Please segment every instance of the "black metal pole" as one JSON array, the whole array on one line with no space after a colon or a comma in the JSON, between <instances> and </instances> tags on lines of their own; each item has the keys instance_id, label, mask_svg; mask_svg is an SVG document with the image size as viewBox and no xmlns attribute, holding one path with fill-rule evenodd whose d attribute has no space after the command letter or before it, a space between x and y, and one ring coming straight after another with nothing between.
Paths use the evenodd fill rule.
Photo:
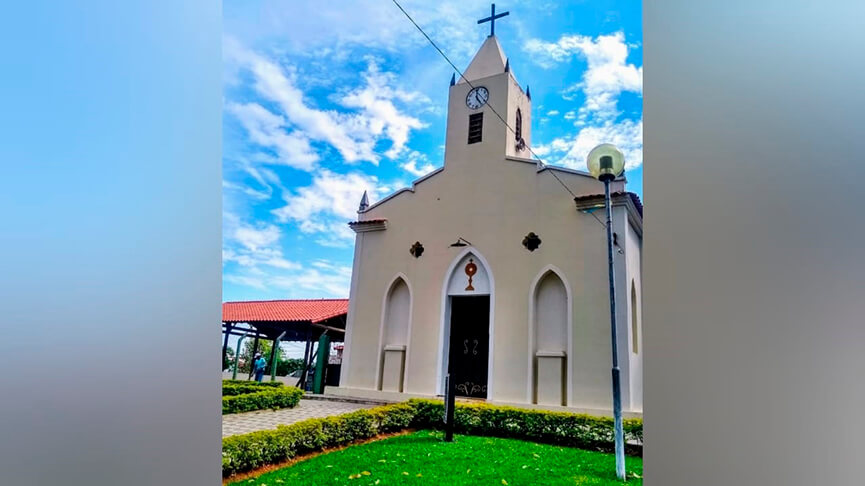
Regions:
<instances>
[{"instance_id":1,"label":"black metal pole","mask_svg":"<svg viewBox=\"0 0 865 486\"><path fill-rule=\"evenodd\" d=\"M613 405L615 444L616 472L619 480L625 480L624 442L621 403L620 372L618 363L617 342L617 330L614 263L612 220L610 189L610 178L604 177L605 190L606 226L608 252L609 286L611 323Z\"/></svg>"},{"instance_id":2,"label":"black metal pole","mask_svg":"<svg viewBox=\"0 0 865 486\"><path fill-rule=\"evenodd\" d=\"M451 379L450 374L448 374L445 379L445 388L446 392L445 399L445 442L453 442L455 406L455 386Z\"/></svg>"},{"instance_id":3,"label":"black metal pole","mask_svg":"<svg viewBox=\"0 0 865 486\"><path fill-rule=\"evenodd\" d=\"M309 356L311 352L311 330L308 330L307 332L305 344L305 351L303 361L303 371L300 377L296 386L301 389L305 391L306 377L308 372L308 368Z\"/></svg>"}]
</instances>

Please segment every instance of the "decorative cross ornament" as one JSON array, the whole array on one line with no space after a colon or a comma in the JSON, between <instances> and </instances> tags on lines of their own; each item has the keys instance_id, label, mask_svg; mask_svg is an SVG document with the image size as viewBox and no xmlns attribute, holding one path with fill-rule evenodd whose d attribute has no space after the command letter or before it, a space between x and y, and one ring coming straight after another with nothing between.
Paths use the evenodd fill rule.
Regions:
<instances>
[{"instance_id":1,"label":"decorative cross ornament","mask_svg":"<svg viewBox=\"0 0 865 486\"><path fill-rule=\"evenodd\" d=\"M493 36L495 34L494 27L496 19L509 15L509 11L496 15L495 10L495 6L494 2L491 6L491 16L477 21L478 25L487 22L491 22L491 26L490 36Z\"/></svg>"}]
</instances>

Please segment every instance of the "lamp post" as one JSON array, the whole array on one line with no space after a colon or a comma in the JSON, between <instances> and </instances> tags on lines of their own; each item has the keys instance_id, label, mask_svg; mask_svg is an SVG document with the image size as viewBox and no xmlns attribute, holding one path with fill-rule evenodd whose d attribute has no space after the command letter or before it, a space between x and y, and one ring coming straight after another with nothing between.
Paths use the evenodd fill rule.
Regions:
<instances>
[{"instance_id":1,"label":"lamp post","mask_svg":"<svg viewBox=\"0 0 865 486\"><path fill-rule=\"evenodd\" d=\"M607 240L611 328L613 405L615 444L616 473L619 480L625 480L624 446L621 401L620 371L618 366L617 335L613 241L611 209L610 182L620 175L624 168L624 156L613 144L601 144L594 148L587 156L587 165L592 176L603 182L605 189L606 229Z\"/></svg>"}]
</instances>

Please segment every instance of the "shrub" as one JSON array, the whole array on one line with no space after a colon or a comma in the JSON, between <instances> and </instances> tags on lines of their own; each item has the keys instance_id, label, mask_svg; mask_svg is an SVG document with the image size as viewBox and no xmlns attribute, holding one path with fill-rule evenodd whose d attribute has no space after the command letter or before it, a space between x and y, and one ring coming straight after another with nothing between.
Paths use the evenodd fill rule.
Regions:
<instances>
[{"instance_id":1,"label":"shrub","mask_svg":"<svg viewBox=\"0 0 865 486\"><path fill-rule=\"evenodd\" d=\"M256 410L269 409L289 408L297 405L303 395L303 391L294 387L280 387L249 393L226 396L222 397L223 414L229 414Z\"/></svg>"},{"instance_id":2,"label":"shrub","mask_svg":"<svg viewBox=\"0 0 865 486\"><path fill-rule=\"evenodd\" d=\"M277 389L284 385L280 381L278 386L274 386L269 382L266 386L264 383L248 382L243 383L233 384L223 384L222 391L222 396L231 396Z\"/></svg>"},{"instance_id":3,"label":"shrub","mask_svg":"<svg viewBox=\"0 0 865 486\"><path fill-rule=\"evenodd\" d=\"M298 455L374 437L380 434L399 431L409 428L441 428L443 403L439 401L414 399L407 402L352 412L338 416L305 420L291 425L280 426L275 430L266 430L223 438L223 477L292 459ZM516 438L607 451L613 449L613 422L610 418L479 404L457 404L455 412L455 430L461 433ZM638 439L642 443L642 419L627 419L624 424L626 440ZM628 445L631 454L641 454L641 447Z\"/></svg>"},{"instance_id":4,"label":"shrub","mask_svg":"<svg viewBox=\"0 0 865 486\"><path fill-rule=\"evenodd\" d=\"M534 410L484 404L457 404L454 414L455 432L473 435L483 435L507 438L521 438L540 442L557 444L602 451L611 451L614 447L614 431L612 418L569 413ZM417 428L441 428L444 406L442 401L413 399L409 401L415 406L416 412L412 425ZM642 443L642 419L625 419L623 423L625 440L636 440ZM641 453L641 446L626 445L629 453L636 454Z\"/></svg>"},{"instance_id":5,"label":"shrub","mask_svg":"<svg viewBox=\"0 0 865 486\"><path fill-rule=\"evenodd\" d=\"M258 382L250 380L234 380L226 379L222 380L223 386L248 385L252 386L265 387L280 387L285 385L282 381L266 381Z\"/></svg>"},{"instance_id":6,"label":"shrub","mask_svg":"<svg viewBox=\"0 0 865 486\"><path fill-rule=\"evenodd\" d=\"M346 444L358 440L370 438L380 434L399 431L409 427L415 413L414 405L407 403L402 403L356 411L338 416L310 419L290 425L281 425L275 430L268 430L233 436L223 439L223 450L222 454L223 476L227 477L237 473L251 470L265 465L274 464L293 458L297 455Z\"/></svg>"}]
</instances>

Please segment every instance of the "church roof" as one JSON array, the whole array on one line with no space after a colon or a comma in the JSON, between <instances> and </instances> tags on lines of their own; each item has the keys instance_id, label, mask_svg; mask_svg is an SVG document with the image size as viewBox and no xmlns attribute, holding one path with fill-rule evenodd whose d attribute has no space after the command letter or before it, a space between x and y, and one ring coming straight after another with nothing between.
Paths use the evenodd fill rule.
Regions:
<instances>
[{"instance_id":1,"label":"church roof","mask_svg":"<svg viewBox=\"0 0 865 486\"><path fill-rule=\"evenodd\" d=\"M488 37L474 57L469 66L464 72L458 83L466 83L466 78L470 81L491 76L505 72L507 60L499 43L495 35Z\"/></svg>"},{"instance_id":2,"label":"church roof","mask_svg":"<svg viewBox=\"0 0 865 486\"><path fill-rule=\"evenodd\" d=\"M636 193L619 191L611 193L611 198L624 195L630 198L642 218L643 214L643 205L639 197ZM578 203L591 201L597 199L604 200L604 194L590 194L575 197L574 200Z\"/></svg>"},{"instance_id":3,"label":"church roof","mask_svg":"<svg viewBox=\"0 0 865 486\"><path fill-rule=\"evenodd\" d=\"M348 299L303 299L297 300L242 301L223 303L223 322L307 322L318 323L342 315L346 315L348 310Z\"/></svg>"}]
</instances>

